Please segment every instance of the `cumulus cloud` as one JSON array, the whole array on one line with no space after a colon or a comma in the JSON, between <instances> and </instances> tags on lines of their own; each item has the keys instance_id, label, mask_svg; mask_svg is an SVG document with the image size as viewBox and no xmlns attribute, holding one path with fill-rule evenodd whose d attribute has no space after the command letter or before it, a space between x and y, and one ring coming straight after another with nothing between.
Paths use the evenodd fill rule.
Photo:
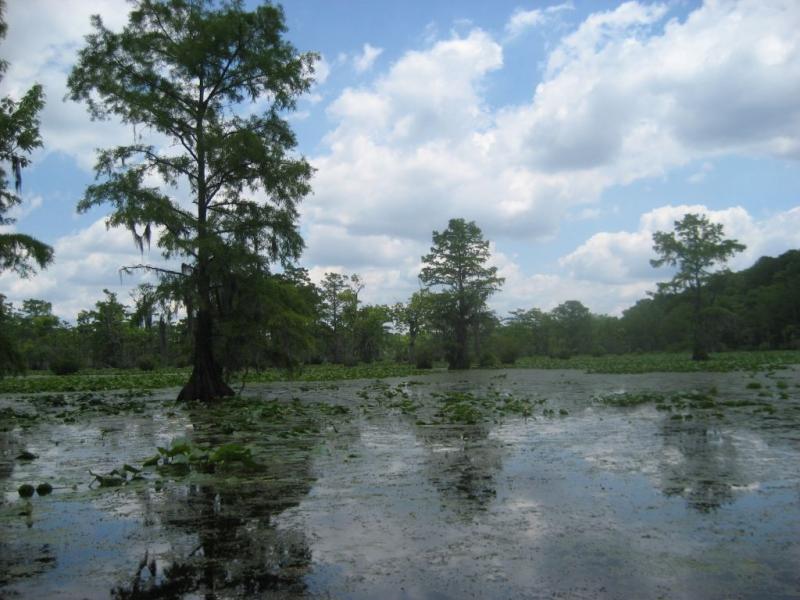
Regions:
<instances>
[{"instance_id":1,"label":"cumulus cloud","mask_svg":"<svg viewBox=\"0 0 800 600\"><path fill-rule=\"evenodd\" d=\"M654 257L652 235L657 231L671 231L675 221L679 220L687 213L697 213L705 215L713 222L723 225L726 238L736 239L747 246L746 250L732 258L728 265L731 269L737 270L748 267L763 255L775 255L800 245L800 208L795 208L758 221L742 207L735 207L719 210L712 210L703 205L666 205L642 214L637 231L602 232L595 234L574 251L560 259L559 263L573 279L612 285L638 282L651 283L670 277L666 270L654 270L648 262Z\"/></svg>"},{"instance_id":2,"label":"cumulus cloud","mask_svg":"<svg viewBox=\"0 0 800 600\"><path fill-rule=\"evenodd\" d=\"M26 298L44 298L53 303L54 313L63 318L73 320L80 310L89 309L102 295L103 288L118 293L120 301L127 302L130 288L144 281L153 281L153 275L145 272L138 272L132 275L121 275L120 267L145 263L170 268L161 257L154 240L153 249L142 254L135 248L130 232L121 228L107 228L103 217L86 228L61 237L53 244L55 257L53 264L33 277L24 280L10 272L0 273L0 289L17 306Z\"/></svg>"},{"instance_id":3,"label":"cumulus cloud","mask_svg":"<svg viewBox=\"0 0 800 600\"><path fill-rule=\"evenodd\" d=\"M333 64L348 64L375 77L361 85L345 88L325 108L331 126L311 160L316 170L313 195L303 204L303 223L309 247L305 259L315 273L334 268L363 273L370 289L410 293L415 288L417 263L434 229L442 229L452 216L476 220L489 238L501 242L508 237L533 244L553 238L566 219L592 218L606 211L598 205L606 189L663 174L678 166L709 163L723 154L800 159L800 3L790 0L730 0L705 2L682 20L671 17L669 3L626 2L613 9L592 13L551 49L541 81L524 103L502 106L488 102L492 75L503 69L503 46L480 27L429 40L423 48L408 51L381 72L375 66L381 50L366 43L358 57L339 55ZM66 20L40 0L36 12L23 10L32 3L10 3L8 17L11 70L3 83L5 91L24 90L36 79L47 85L48 105L43 118L43 135L49 149L61 150L90 165L93 148L130 135L121 125L89 123L83 106L61 103L63 78L88 28L88 13L103 9L112 28L125 18L127 3L74 2ZM560 261L566 275L526 275L514 260L506 259L508 305L531 306L584 297L594 310L613 310L639 297L656 277L648 265L652 230L668 228L686 207L676 206L646 212L637 231L599 233ZM760 253L774 253L796 245L797 217L793 210L760 222L738 207L714 216L725 220L727 232L750 246L733 266L745 266ZM512 13L505 28L506 36L521 35L569 4ZM39 31L44 40L14 38L16 21L25 18L36 22L18 30ZM317 64L317 81L324 82L331 67L324 59ZM699 181L708 170L701 166L692 178Z\"/></svg>"},{"instance_id":4,"label":"cumulus cloud","mask_svg":"<svg viewBox=\"0 0 800 600\"><path fill-rule=\"evenodd\" d=\"M516 38L528 30L544 24L556 13L567 10L572 10L574 7L571 2L556 5L552 5L543 9L533 9L529 10L519 9L515 10L509 19L505 26L506 35L509 40Z\"/></svg>"},{"instance_id":5,"label":"cumulus cloud","mask_svg":"<svg viewBox=\"0 0 800 600\"><path fill-rule=\"evenodd\" d=\"M353 64L356 72L363 73L371 69L375 61L383 52L382 48L375 47L366 42L363 46L361 53L353 58Z\"/></svg>"},{"instance_id":6,"label":"cumulus cloud","mask_svg":"<svg viewBox=\"0 0 800 600\"><path fill-rule=\"evenodd\" d=\"M513 309L537 307L547 311L568 300L578 300L597 313L618 315L657 288L657 282L669 279L672 274L667 268L654 269L648 261L654 257L652 235L655 231L672 231L675 222L688 212L704 214L713 222L722 224L726 238L736 239L747 246L745 251L733 257L726 266L734 270L748 268L761 256L774 256L800 245L800 207L795 208L758 220L741 207L713 210L703 205L667 205L643 213L636 231L599 232L558 261L558 271L554 273L526 274L516 259L493 248L492 261L506 281L503 291L490 299L491 306L503 317Z\"/></svg>"},{"instance_id":7,"label":"cumulus cloud","mask_svg":"<svg viewBox=\"0 0 800 600\"><path fill-rule=\"evenodd\" d=\"M31 0L27 2L9 2L7 9L8 36L2 44L3 57L11 64L2 82L0 94L19 98L35 81L43 86L47 102L41 114L41 133L45 144L44 152L59 151L74 157L80 165L88 170L93 166L95 148L105 145L109 139L123 140L131 138L131 129L115 122L92 122L84 106L71 102L62 102L66 94L66 76L77 58L77 53L84 43L84 36L90 32L90 15L100 14L106 26L113 29L121 28L126 21L130 6L125 0L110 0L101 4L90 0L68 0L58 5L63 10L53 10L53 3L46 0Z\"/></svg>"},{"instance_id":8,"label":"cumulus cloud","mask_svg":"<svg viewBox=\"0 0 800 600\"><path fill-rule=\"evenodd\" d=\"M517 37L526 30L534 27L543 23L545 19L544 12L539 9L526 10L518 10L514 12L505 27L507 33L510 38Z\"/></svg>"},{"instance_id":9,"label":"cumulus cloud","mask_svg":"<svg viewBox=\"0 0 800 600\"><path fill-rule=\"evenodd\" d=\"M544 78L528 103L491 109L484 100L487 75L503 67L503 48L480 28L434 43L429 49L408 52L370 86L345 89L327 109L334 126L325 139L326 149L312 159L318 171L307 217L322 222L337 223L355 234L386 232L421 239L454 215L474 219L493 237L512 235L533 241L555 236L561 221L596 204L606 189L642 178L660 176L677 166L726 154L791 157L800 146L800 89L800 48L795 33L800 26L800 6L790 2L710 2L693 11L684 22L670 19L667 5L626 2L615 9L592 14L550 53Z\"/></svg>"},{"instance_id":10,"label":"cumulus cloud","mask_svg":"<svg viewBox=\"0 0 800 600\"><path fill-rule=\"evenodd\" d=\"M413 240L385 235L350 235L344 227L333 225L323 225L319 224L310 226L304 235L307 246L304 259L314 265L329 266L346 265L352 269L368 267L389 268L403 266L405 270L418 272L419 258L427 249L426 245Z\"/></svg>"},{"instance_id":11,"label":"cumulus cloud","mask_svg":"<svg viewBox=\"0 0 800 600\"><path fill-rule=\"evenodd\" d=\"M331 71L331 67L324 55L320 55L314 66L314 77L316 85L323 85L327 80Z\"/></svg>"},{"instance_id":12,"label":"cumulus cloud","mask_svg":"<svg viewBox=\"0 0 800 600\"><path fill-rule=\"evenodd\" d=\"M666 169L694 159L726 153L744 153L800 158L800 106L792 100L800 91L800 49L795 32L800 25L800 6L792 2L709 2L691 13L684 23L673 19L663 23L668 11L664 5L628 2L611 11L591 15L549 55L545 79L537 88L532 104L519 109L514 116L524 133L515 141L532 166L563 170L603 167L616 181L662 173Z\"/></svg>"}]
</instances>

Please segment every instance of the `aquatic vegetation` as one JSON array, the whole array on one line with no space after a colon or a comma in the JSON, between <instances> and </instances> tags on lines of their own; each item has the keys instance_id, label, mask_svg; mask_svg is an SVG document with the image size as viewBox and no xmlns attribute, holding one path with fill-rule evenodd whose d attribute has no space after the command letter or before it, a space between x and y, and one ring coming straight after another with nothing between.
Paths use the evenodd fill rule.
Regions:
<instances>
[{"instance_id":1,"label":"aquatic vegetation","mask_svg":"<svg viewBox=\"0 0 800 600\"><path fill-rule=\"evenodd\" d=\"M187 595L212 570L217 592L240 598L259 594L239 584L248 573L302 582L319 575L307 549L319 556L340 542L341 524L387 522L432 547L456 527L478 546L489 526L501 528L494 542L503 552L538 552L518 526L531 507L515 503L519 491L543 501L540 516L551 532L565 530L577 518L581 527L594 527L595 504L631 539L644 540L649 562L663 555L662 542L677 525L688 535L707 535L709 544L736 537L746 547L739 520L720 533L696 525L693 515L750 494L777 494L776 488L750 489L766 458L780 477L783 446L750 446L753 436L729 434L733 430L758 430L764 439L791 440L800 411L796 371L781 374L789 384L790 402L779 402L777 386L758 372L763 388L746 392L747 375L719 376L599 377L576 373L538 373L513 370L336 384L294 383L259 388L260 395L238 396L214 405L176 403L161 394L152 397L119 393L53 393L2 399L16 410L39 415L35 430L15 432L7 457L35 454L48 458L17 465L4 493L15 496L0 512L1 537L14 540L13 554L26 560L6 586L24 598L47 581L27 574L39 558L45 533L65 515L63 529L72 535L78 517L82 528L99 537L121 560L104 558L100 595L116 588L119 597L168 596L169 568L180 564L190 570ZM386 527L362 531L345 554L348 561L364 548L392 549L393 540L382 540ZM51 553L63 566L96 541L87 537L78 544L53 542ZM643 500L654 519L642 524L626 518L631 503ZM145 412L104 412L127 402L143 404ZM35 486L46 480L54 485L53 495L39 500ZM635 473L636 483L653 488L645 496L619 473ZM556 559L577 547L558 536ZM32 497L20 498L16 486L32 483ZM77 418L78 426L62 427L62 412ZM273 519L308 496L303 508ZM587 485L603 487L604 492L587 497ZM592 397L591 391L616 389L626 391ZM657 527L658 540L639 537ZM132 530L147 546L130 544ZM746 473L751 453L762 453ZM140 565L145 546L151 549L145 565ZM785 541L775 526L776 547ZM774 400L758 398L761 391L772 393ZM786 507L781 498L773 514ZM472 562L481 565L478 548ZM504 595L499 587L487 595ZM57 450L48 443L60 439ZM475 576L490 576L489 568Z\"/></svg>"},{"instance_id":2,"label":"aquatic vegetation","mask_svg":"<svg viewBox=\"0 0 800 600\"><path fill-rule=\"evenodd\" d=\"M454 391L443 393L434 392L430 395L438 401L438 407L434 415L435 421L456 424L466 424L473 425L485 420L493 421L505 415L513 415L525 417L534 416L534 402L529 398L519 398L507 393L500 392L496 390L491 390L485 395L477 395L470 392L460 392Z\"/></svg>"},{"instance_id":3,"label":"aquatic vegetation","mask_svg":"<svg viewBox=\"0 0 800 600\"><path fill-rule=\"evenodd\" d=\"M147 390L179 386L185 383L189 373L185 370L170 370L145 372L137 370L120 371L116 370L110 370L106 373L96 371L84 373L77 373L58 376L52 375L36 375L20 377L8 377L0 380L0 393L20 393L25 394L46 392L55 393L118 390Z\"/></svg>"},{"instance_id":4,"label":"aquatic vegetation","mask_svg":"<svg viewBox=\"0 0 800 600\"><path fill-rule=\"evenodd\" d=\"M647 404L652 402L657 410L675 413L669 418L673 420L686 420L694 418L692 413L679 411L712 411L707 413L717 418L724 417L723 408L735 408L754 407L752 414L763 413L774 414L775 408L767 402L750 399L718 399L716 390L712 388L707 392L695 390L665 394L658 392L638 392L634 393L622 392L594 396L593 402L610 406L625 407L632 407Z\"/></svg>"},{"instance_id":5,"label":"aquatic vegetation","mask_svg":"<svg viewBox=\"0 0 800 600\"><path fill-rule=\"evenodd\" d=\"M635 393L620 392L595 396L593 401L611 406L627 407L632 406L636 406L652 402L663 405L665 400L665 395L655 392L641 392Z\"/></svg>"},{"instance_id":6,"label":"aquatic vegetation","mask_svg":"<svg viewBox=\"0 0 800 600\"><path fill-rule=\"evenodd\" d=\"M752 351L716 353L710 361L692 361L689 353L652 353L596 356L572 356L568 358L557 358L541 356L519 358L513 368L560 369L577 369L592 373L611 373L688 372L773 371L794 364L800 364L800 351ZM0 393L53 393L118 390L148 390L183 386L189 375L188 369L122 370L105 370L83 371L62 375L37 374L0 379ZM429 374L436 370L422 369L403 363L375 363L354 366L336 365L307 365L295 370L271 369L248 373L246 383L265 383L282 381L318 382L360 379L379 379ZM235 377L231 383L238 385L243 381Z\"/></svg>"},{"instance_id":7,"label":"aquatic vegetation","mask_svg":"<svg viewBox=\"0 0 800 600\"><path fill-rule=\"evenodd\" d=\"M39 393L43 392L56 393L90 391L127 390L148 390L183 386L190 375L188 369L168 369L143 371L138 369L122 370L109 369L105 371L89 371L57 376L41 374L28 376L8 377L0 379L0 393ZM246 383L265 383L282 381L320 382L359 379L376 379L426 374L432 371L418 369L410 365L397 363L378 363L350 367L342 365L308 365L296 370L272 369L247 373ZM243 383L240 378L234 377L231 383L237 385Z\"/></svg>"},{"instance_id":8,"label":"aquatic vegetation","mask_svg":"<svg viewBox=\"0 0 800 600\"><path fill-rule=\"evenodd\" d=\"M18 492L19 496L25 498L29 498L33 496L35 490L33 485L27 484L23 484L18 487Z\"/></svg>"},{"instance_id":9,"label":"aquatic vegetation","mask_svg":"<svg viewBox=\"0 0 800 600\"><path fill-rule=\"evenodd\" d=\"M46 482L40 484L36 487L36 491L39 496L49 495L53 490L52 485Z\"/></svg>"},{"instance_id":10,"label":"aquatic vegetation","mask_svg":"<svg viewBox=\"0 0 800 600\"><path fill-rule=\"evenodd\" d=\"M100 487L117 487L136 481L145 479L141 474L141 470L128 464L124 464L121 468L113 470L107 473L99 474L89 470L89 474L94 478L90 486L97 482Z\"/></svg>"},{"instance_id":11,"label":"aquatic vegetation","mask_svg":"<svg viewBox=\"0 0 800 600\"><path fill-rule=\"evenodd\" d=\"M24 411L9 407L0 408L0 431L10 431L17 427L24 429L31 427L39 421L39 417L37 414Z\"/></svg>"},{"instance_id":12,"label":"aquatic vegetation","mask_svg":"<svg viewBox=\"0 0 800 600\"><path fill-rule=\"evenodd\" d=\"M158 473L174 476L188 475L192 470L204 473L213 473L219 468L234 468L252 470L259 466L253 457L251 448L235 442L226 443L216 447L204 447L193 443L185 438L175 438L168 447L156 447L157 453L144 461L140 469L127 464L121 468L102 475L89 471L101 487L115 487L144 479L144 473L154 467Z\"/></svg>"},{"instance_id":13,"label":"aquatic vegetation","mask_svg":"<svg viewBox=\"0 0 800 600\"><path fill-rule=\"evenodd\" d=\"M800 364L800 351L738 351L712 354L709 361L692 361L690 353L651 353L593 356L584 355L565 358L556 358L541 356L520 358L516 363L516 368L559 369L577 369L592 373L622 374L627 373L672 372L699 372L766 371L780 369L793 364Z\"/></svg>"}]
</instances>

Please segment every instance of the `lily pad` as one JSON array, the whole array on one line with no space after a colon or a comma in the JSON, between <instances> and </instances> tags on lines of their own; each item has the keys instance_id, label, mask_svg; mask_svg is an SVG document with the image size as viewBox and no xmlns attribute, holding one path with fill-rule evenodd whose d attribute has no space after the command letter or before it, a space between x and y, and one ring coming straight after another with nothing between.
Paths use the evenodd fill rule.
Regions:
<instances>
[{"instance_id":1,"label":"lily pad","mask_svg":"<svg viewBox=\"0 0 800 600\"><path fill-rule=\"evenodd\" d=\"M33 496L35 490L33 486L29 484L23 484L18 487L18 492L21 497L25 498L29 498Z\"/></svg>"},{"instance_id":2,"label":"lily pad","mask_svg":"<svg viewBox=\"0 0 800 600\"><path fill-rule=\"evenodd\" d=\"M54 490L51 484L46 482L40 484L36 487L36 491L39 496L44 496L49 494Z\"/></svg>"}]
</instances>

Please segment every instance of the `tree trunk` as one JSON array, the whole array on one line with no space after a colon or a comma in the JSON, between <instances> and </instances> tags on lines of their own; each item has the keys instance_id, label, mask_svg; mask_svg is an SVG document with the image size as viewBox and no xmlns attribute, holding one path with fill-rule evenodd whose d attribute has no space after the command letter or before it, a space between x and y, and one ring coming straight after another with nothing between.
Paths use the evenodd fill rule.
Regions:
<instances>
[{"instance_id":1,"label":"tree trunk","mask_svg":"<svg viewBox=\"0 0 800 600\"><path fill-rule=\"evenodd\" d=\"M178 396L178 401L191 401L196 400L207 402L224 397L236 395L234 391L226 384L222 376L222 370L213 357L212 340L212 319L209 311L201 309L197 314L193 356L193 370L189 380Z\"/></svg>"},{"instance_id":2,"label":"tree trunk","mask_svg":"<svg viewBox=\"0 0 800 600\"><path fill-rule=\"evenodd\" d=\"M468 369L470 367L467 348L468 344L468 330L466 322L460 319L455 326L455 346L453 355L450 359L449 368L455 370Z\"/></svg>"},{"instance_id":3,"label":"tree trunk","mask_svg":"<svg viewBox=\"0 0 800 600\"><path fill-rule=\"evenodd\" d=\"M410 328L409 333L408 356L409 362L413 364L415 361L416 354L415 351L416 339L417 335L416 330Z\"/></svg>"},{"instance_id":4,"label":"tree trunk","mask_svg":"<svg viewBox=\"0 0 800 600\"><path fill-rule=\"evenodd\" d=\"M710 359L706 346L703 325L698 315L695 319L693 335L693 344L692 361L705 361Z\"/></svg>"},{"instance_id":5,"label":"tree trunk","mask_svg":"<svg viewBox=\"0 0 800 600\"><path fill-rule=\"evenodd\" d=\"M706 348L706 344L704 324L702 318L702 300L700 284L698 280L695 287L693 313L693 346L692 361L706 361L710 358Z\"/></svg>"},{"instance_id":6,"label":"tree trunk","mask_svg":"<svg viewBox=\"0 0 800 600\"><path fill-rule=\"evenodd\" d=\"M159 351L161 359L163 364L167 364L167 333L166 324L162 316L159 320Z\"/></svg>"}]
</instances>

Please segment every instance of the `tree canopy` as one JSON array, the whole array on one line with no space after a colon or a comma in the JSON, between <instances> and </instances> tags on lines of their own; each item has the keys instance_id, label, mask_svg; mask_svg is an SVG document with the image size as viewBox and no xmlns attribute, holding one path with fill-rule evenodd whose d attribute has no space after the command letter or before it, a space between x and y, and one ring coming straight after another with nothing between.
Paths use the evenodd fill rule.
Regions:
<instances>
[{"instance_id":1,"label":"tree canopy","mask_svg":"<svg viewBox=\"0 0 800 600\"><path fill-rule=\"evenodd\" d=\"M0 98L0 226L12 225L16 220L8 215L9 209L21 203L22 170L30 164L30 153L43 145L39 130L39 114L44 105L44 93L41 85L34 84L18 101L9 96ZM29 235L16 232L0 233L0 271L11 270L24 277L33 273L36 266L43 268L52 262L53 256L52 248ZM5 37L7 26L4 20L5 1L0 1L0 39ZM8 66L6 61L0 59L0 80ZM6 167L10 167L14 185L10 189Z\"/></svg>"},{"instance_id":2,"label":"tree canopy","mask_svg":"<svg viewBox=\"0 0 800 600\"><path fill-rule=\"evenodd\" d=\"M735 240L724 239L723 224L711 223L705 215L688 213L680 220L674 222L674 232L657 232L653 234L654 250L660 257L650 261L653 268L667 265L678 268L671 281L659 284L659 289L663 292L677 292L688 290L692 296L693 332L693 360L704 360L708 358L702 314L706 304L703 288L709 281L713 273L713 267L725 263L731 256L745 249L744 245Z\"/></svg>"},{"instance_id":3,"label":"tree canopy","mask_svg":"<svg viewBox=\"0 0 800 600\"><path fill-rule=\"evenodd\" d=\"M310 190L311 166L292 151L297 141L284 116L311 84L316 54L300 54L286 39L283 9L266 3L246 12L240 0L138 0L122 32L109 31L98 15L92 18L93 29L68 79L71 99L85 102L93 118L115 117L135 127L134 142L100 151L95 169L100 182L88 187L78 206L82 212L102 203L112 205L107 225L128 227L141 250L159 227L158 244L165 257L182 260L181 268L169 269L146 264L133 266L156 271L180 297L191 315L194 334L193 371L179 398L207 400L234 393L224 381L213 348L219 322L245 279L268 275L271 262L297 259L304 245L297 227L297 204ZM173 142L166 148L143 142L143 128L162 135Z\"/></svg>"},{"instance_id":4,"label":"tree canopy","mask_svg":"<svg viewBox=\"0 0 800 600\"><path fill-rule=\"evenodd\" d=\"M421 258L425 265L420 274L420 281L430 289L436 290L437 311L450 334L448 362L451 368L461 369L469 367L468 338L468 328L477 322L490 295L501 288L504 279L497 276L497 268L486 264L490 256L488 240L484 240L481 230L473 221L467 222L461 218L449 220L447 230L433 232L433 245L430 253Z\"/></svg>"}]
</instances>

